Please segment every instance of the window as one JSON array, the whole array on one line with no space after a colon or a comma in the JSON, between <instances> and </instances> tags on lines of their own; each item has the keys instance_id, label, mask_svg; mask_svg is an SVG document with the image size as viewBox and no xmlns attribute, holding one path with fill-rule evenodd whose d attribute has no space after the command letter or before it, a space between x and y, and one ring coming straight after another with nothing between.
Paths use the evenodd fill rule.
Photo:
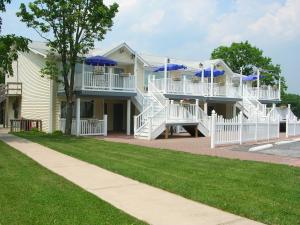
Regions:
<instances>
[{"instance_id":1,"label":"window","mask_svg":"<svg viewBox=\"0 0 300 225\"><path fill-rule=\"evenodd\" d=\"M80 108L80 117L83 118L93 118L94 114L94 101L81 101ZM61 118L66 118L67 108L66 102L64 101L62 101L61 104ZM74 102L72 103L73 107L72 111L73 109L72 116L74 118L76 118L76 105Z\"/></svg>"}]
</instances>

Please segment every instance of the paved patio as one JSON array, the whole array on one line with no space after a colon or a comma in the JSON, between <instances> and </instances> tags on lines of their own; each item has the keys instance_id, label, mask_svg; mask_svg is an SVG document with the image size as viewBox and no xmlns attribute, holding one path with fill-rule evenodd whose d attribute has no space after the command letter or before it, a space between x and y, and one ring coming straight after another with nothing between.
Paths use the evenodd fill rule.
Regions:
<instances>
[{"instance_id":1,"label":"paved patio","mask_svg":"<svg viewBox=\"0 0 300 225\"><path fill-rule=\"evenodd\" d=\"M8 134L0 132L0 139L12 147L18 150L34 160L44 167L65 178L87 191L88 191L116 207L133 216L150 224L163 225L172 225L176 224L185 225L258 225L263 223L256 222L209 206L182 197L154 187L144 184L123 176L114 173L88 163L63 154L33 142Z\"/></svg>"},{"instance_id":2,"label":"paved patio","mask_svg":"<svg viewBox=\"0 0 300 225\"><path fill-rule=\"evenodd\" d=\"M210 148L210 137L204 137L196 138L185 135L174 136L174 137L167 139L159 138L161 139L152 140L134 139L133 136L127 136L120 134L111 134L106 137L96 137L102 139L109 141L125 143L143 146L180 151L204 155L215 156L233 159L248 160L252 160L256 161L283 164L300 167L300 158L296 158L292 157L275 155L266 154L244 151L236 151L240 148L249 148L254 146L263 144L276 142L280 140L288 140L283 133L279 139L273 140L269 142L249 143L242 146L238 145L224 146L218 146L217 148L213 149Z\"/></svg>"}]
</instances>

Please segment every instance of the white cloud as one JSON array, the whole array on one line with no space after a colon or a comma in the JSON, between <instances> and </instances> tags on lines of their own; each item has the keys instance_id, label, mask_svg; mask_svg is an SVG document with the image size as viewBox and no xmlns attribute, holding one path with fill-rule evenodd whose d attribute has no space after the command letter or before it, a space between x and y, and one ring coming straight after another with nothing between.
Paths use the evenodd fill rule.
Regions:
<instances>
[{"instance_id":1,"label":"white cloud","mask_svg":"<svg viewBox=\"0 0 300 225\"><path fill-rule=\"evenodd\" d=\"M286 40L290 40L296 38L300 35L300 0L287 0L283 6L276 9L271 9L262 17L249 26L250 30L258 34L263 34L268 36Z\"/></svg>"},{"instance_id":2,"label":"white cloud","mask_svg":"<svg viewBox=\"0 0 300 225\"><path fill-rule=\"evenodd\" d=\"M149 14L140 19L142 20L135 24L131 27L132 31L139 32L154 33L158 32L159 28L159 26L165 15L165 13L163 10L159 9L154 11Z\"/></svg>"}]
</instances>

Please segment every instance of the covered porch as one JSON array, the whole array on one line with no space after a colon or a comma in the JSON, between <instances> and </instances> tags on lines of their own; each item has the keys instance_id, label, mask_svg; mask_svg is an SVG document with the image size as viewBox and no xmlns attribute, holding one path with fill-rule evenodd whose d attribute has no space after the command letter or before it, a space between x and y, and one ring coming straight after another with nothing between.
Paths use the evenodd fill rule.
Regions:
<instances>
[{"instance_id":1,"label":"covered porch","mask_svg":"<svg viewBox=\"0 0 300 225\"><path fill-rule=\"evenodd\" d=\"M133 131L133 117L137 110L132 103L131 98L121 97L118 98L109 96L105 97L87 96L77 96L74 102L73 109L72 134L78 136L106 136L111 133L116 133L130 135ZM60 107L59 129L64 133L65 127L66 107L66 103L61 100Z\"/></svg>"}]
</instances>

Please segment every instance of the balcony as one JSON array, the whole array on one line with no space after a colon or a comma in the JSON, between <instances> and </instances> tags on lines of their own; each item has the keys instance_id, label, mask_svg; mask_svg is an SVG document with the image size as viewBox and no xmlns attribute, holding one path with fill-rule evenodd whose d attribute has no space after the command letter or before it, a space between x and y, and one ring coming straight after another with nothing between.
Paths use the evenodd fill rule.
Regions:
<instances>
[{"instance_id":1,"label":"balcony","mask_svg":"<svg viewBox=\"0 0 300 225\"><path fill-rule=\"evenodd\" d=\"M250 94L259 100L280 100L280 90L271 86L259 87L248 87L244 86L244 88L246 88Z\"/></svg>"},{"instance_id":2,"label":"balcony","mask_svg":"<svg viewBox=\"0 0 300 225\"><path fill-rule=\"evenodd\" d=\"M240 98L242 93L240 86L236 86L231 83L224 84L216 83L202 82L198 80L184 78L175 80L177 79L168 78L165 80L164 78L158 79L155 78L150 80L155 86L159 90L169 95L179 95L194 96L217 97ZM166 91L165 88L165 84L166 86Z\"/></svg>"},{"instance_id":3,"label":"balcony","mask_svg":"<svg viewBox=\"0 0 300 225\"><path fill-rule=\"evenodd\" d=\"M75 75L75 81L74 90L79 91L99 91L104 92L102 91L109 92L136 92L136 76L131 74L120 74L104 73L96 74L93 72L84 72L83 74L81 73ZM63 85L60 85L58 92L64 92Z\"/></svg>"}]
</instances>

